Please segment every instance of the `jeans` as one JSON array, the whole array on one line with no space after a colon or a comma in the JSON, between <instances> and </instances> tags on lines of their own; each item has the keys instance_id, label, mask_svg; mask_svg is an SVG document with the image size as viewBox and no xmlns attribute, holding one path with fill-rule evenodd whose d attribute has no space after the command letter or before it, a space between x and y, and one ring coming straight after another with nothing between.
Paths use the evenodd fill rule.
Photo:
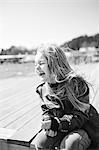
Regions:
<instances>
[{"instance_id":1,"label":"jeans","mask_svg":"<svg viewBox=\"0 0 99 150\"><path fill-rule=\"evenodd\" d=\"M72 132L67 135L65 134L67 133L58 132L57 136L53 137L50 137L45 134L44 130L43 130L39 133L38 134L35 138L32 143L35 145L36 149L37 150L86 150L89 146L91 142L91 141L88 136L86 132L85 131L80 129L81 130L76 130Z\"/></svg>"}]
</instances>

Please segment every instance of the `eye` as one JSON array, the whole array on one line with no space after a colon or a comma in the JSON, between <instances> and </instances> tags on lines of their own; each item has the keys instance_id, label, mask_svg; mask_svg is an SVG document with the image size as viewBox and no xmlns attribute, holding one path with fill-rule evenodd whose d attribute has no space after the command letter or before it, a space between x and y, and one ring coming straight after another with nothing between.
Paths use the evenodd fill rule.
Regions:
<instances>
[{"instance_id":1,"label":"eye","mask_svg":"<svg viewBox=\"0 0 99 150\"><path fill-rule=\"evenodd\" d=\"M43 65L47 63L43 62L39 61L41 62L35 63L35 67L38 65Z\"/></svg>"},{"instance_id":2,"label":"eye","mask_svg":"<svg viewBox=\"0 0 99 150\"><path fill-rule=\"evenodd\" d=\"M39 65L44 65L46 63L44 62L39 62Z\"/></svg>"},{"instance_id":3,"label":"eye","mask_svg":"<svg viewBox=\"0 0 99 150\"><path fill-rule=\"evenodd\" d=\"M44 62L40 62L40 65L46 64Z\"/></svg>"}]
</instances>

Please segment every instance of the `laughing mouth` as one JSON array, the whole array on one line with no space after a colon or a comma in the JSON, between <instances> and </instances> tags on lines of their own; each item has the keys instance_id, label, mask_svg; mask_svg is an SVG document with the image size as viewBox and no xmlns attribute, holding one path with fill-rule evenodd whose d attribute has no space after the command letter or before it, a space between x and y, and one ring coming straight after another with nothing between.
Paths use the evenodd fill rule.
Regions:
<instances>
[{"instance_id":1,"label":"laughing mouth","mask_svg":"<svg viewBox=\"0 0 99 150\"><path fill-rule=\"evenodd\" d=\"M41 76L45 75L44 71L43 73L42 71L40 74L39 72L39 76Z\"/></svg>"}]
</instances>

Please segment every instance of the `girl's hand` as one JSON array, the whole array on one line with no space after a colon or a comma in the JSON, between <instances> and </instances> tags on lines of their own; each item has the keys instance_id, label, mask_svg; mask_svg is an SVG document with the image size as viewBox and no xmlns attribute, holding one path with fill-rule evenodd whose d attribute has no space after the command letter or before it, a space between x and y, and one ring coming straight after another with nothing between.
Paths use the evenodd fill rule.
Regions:
<instances>
[{"instance_id":1,"label":"girl's hand","mask_svg":"<svg viewBox=\"0 0 99 150\"><path fill-rule=\"evenodd\" d=\"M57 131L53 131L49 129L50 130L45 130L45 134L48 136L53 137L57 135Z\"/></svg>"},{"instance_id":2,"label":"girl's hand","mask_svg":"<svg viewBox=\"0 0 99 150\"><path fill-rule=\"evenodd\" d=\"M42 117L41 124L41 128L46 130L50 129L51 125L51 120L49 115L43 115Z\"/></svg>"},{"instance_id":3,"label":"girl's hand","mask_svg":"<svg viewBox=\"0 0 99 150\"><path fill-rule=\"evenodd\" d=\"M51 120L42 120L41 123L41 128L47 130L51 128Z\"/></svg>"}]
</instances>

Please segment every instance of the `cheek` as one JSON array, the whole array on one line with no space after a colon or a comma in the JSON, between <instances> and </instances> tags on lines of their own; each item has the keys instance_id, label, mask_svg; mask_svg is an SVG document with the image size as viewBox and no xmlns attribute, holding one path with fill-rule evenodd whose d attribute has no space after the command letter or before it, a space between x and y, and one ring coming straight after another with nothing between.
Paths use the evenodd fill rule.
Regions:
<instances>
[{"instance_id":1,"label":"cheek","mask_svg":"<svg viewBox=\"0 0 99 150\"><path fill-rule=\"evenodd\" d=\"M48 67L46 67L42 68L42 69L48 77L50 74Z\"/></svg>"},{"instance_id":2,"label":"cheek","mask_svg":"<svg viewBox=\"0 0 99 150\"><path fill-rule=\"evenodd\" d=\"M46 64L42 66L42 69L48 72L49 69L48 68L47 64Z\"/></svg>"}]
</instances>

